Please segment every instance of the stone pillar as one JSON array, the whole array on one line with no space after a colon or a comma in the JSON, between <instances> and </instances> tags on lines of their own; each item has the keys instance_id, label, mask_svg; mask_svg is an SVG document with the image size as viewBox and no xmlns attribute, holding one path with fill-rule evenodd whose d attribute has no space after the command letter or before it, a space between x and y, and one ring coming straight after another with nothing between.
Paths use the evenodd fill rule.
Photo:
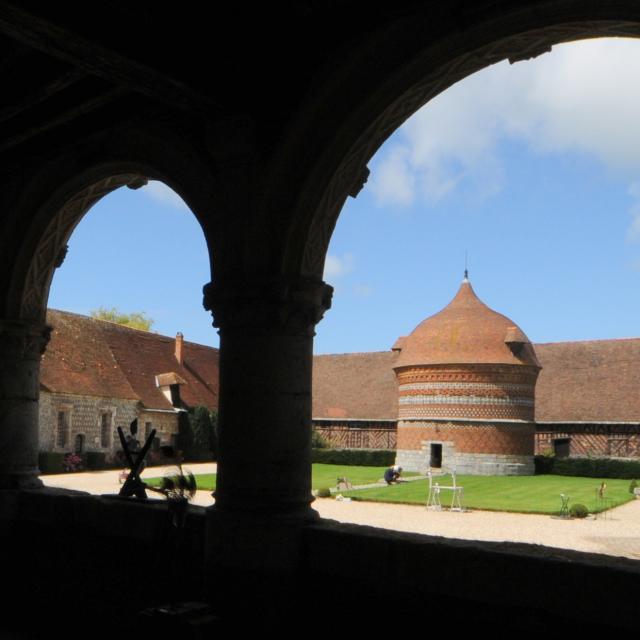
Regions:
<instances>
[{"instance_id":1,"label":"stone pillar","mask_svg":"<svg viewBox=\"0 0 640 640\"><path fill-rule=\"evenodd\" d=\"M0 320L0 489L32 488L40 486L38 463L38 412L40 360L48 341L51 328L45 325L23 320Z\"/></svg>"},{"instance_id":2,"label":"stone pillar","mask_svg":"<svg viewBox=\"0 0 640 640\"><path fill-rule=\"evenodd\" d=\"M216 503L209 511L207 554L210 574L218 587L224 582L224 593L214 594L233 601L236 580L239 592L253 584L264 596L266 588L273 596L286 581L281 579L283 574L292 574L299 560L299 545L301 528L318 518L311 506L311 400L312 350L314 327L330 304L333 288L320 281L285 282L271 281L225 287L209 283L205 288L204 307L211 310L220 335L219 445Z\"/></svg>"}]
</instances>

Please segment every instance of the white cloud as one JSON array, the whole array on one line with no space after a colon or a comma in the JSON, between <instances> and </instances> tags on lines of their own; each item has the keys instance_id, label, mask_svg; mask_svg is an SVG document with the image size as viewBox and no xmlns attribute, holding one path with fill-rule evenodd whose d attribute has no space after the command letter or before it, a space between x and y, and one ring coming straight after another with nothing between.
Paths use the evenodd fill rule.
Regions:
<instances>
[{"instance_id":1,"label":"white cloud","mask_svg":"<svg viewBox=\"0 0 640 640\"><path fill-rule=\"evenodd\" d=\"M160 204L166 205L176 209L189 210L187 205L178 194L165 184L159 181L150 181L146 186L142 188L142 192Z\"/></svg>"},{"instance_id":2,"label":"white cloud","mask_svg":"<svg viewBox=\"0 0 640 640\"><path fill-rule=\"evenodd\" d=\"M353 271L355 262L352 254L348 253L340 257L333 255L327 255L325 263L323 278L325 280L330 280L342 277Z\"/></svg>"},{"instance_id":3,"label":"white cloud","mask_svg":"<svg viewBox=\"0 0 640 640\"><path fill-rule=\"evenodd\" d=\"M606 167L631 178L640 168L640 119L638 115L640 104L640 43L631 39L600 39L555 46L553 52L531 61L510 65L506 62L499 63L458 83L438 96L406 122L388 149L384 149L372 163L371 189L378 204L406 206L419 199L426 204L431 204L456 192L478 199L488 197L500 190L504 182L504 170L498 147L502 139L522 140L537 153L580 152L596 156Z\"/></svg>"},{"instance_id":4,"label":"white cloud","mask_svg":"<svg viewBox=\"0 0 640 640\"><path fill-rule=\"evenodd\" d=\"M368 298L373 294L374 290L370 285L364 284L358 284L353 287L353 291L356 297L363 298Z\"/></svg>"},{"instance_id":5,"label":"white cloud","mask_svg":"<svg viewBox=\"0 0 640 640\"><path fill-rule=\"evenodd\" d=\"M413 202L415 187L415 176L409 166L409 149L397 146L391 149L389 153L384 155L376 169L375 177L371 184L371 188L380 204L392 204L409 205Z\"/></svg>"}]
</instances>

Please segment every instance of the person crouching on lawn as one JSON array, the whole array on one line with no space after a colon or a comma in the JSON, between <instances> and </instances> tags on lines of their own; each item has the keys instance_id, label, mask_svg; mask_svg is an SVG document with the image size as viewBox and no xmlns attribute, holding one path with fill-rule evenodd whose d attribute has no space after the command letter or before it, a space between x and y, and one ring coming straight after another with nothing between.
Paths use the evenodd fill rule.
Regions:
<instances>
[{"instance_id":1,"label":"person crouching on lawn","mask_svg":"<svg viewBox=\"0 0 640 640\"><path fill-rule=\"evenodd\" d=\"M384 479L388 485L395 483L400 481L401 471L402 473L402 467L395 465L386 469L384 475Z\"/></svg>"}]
</instances>

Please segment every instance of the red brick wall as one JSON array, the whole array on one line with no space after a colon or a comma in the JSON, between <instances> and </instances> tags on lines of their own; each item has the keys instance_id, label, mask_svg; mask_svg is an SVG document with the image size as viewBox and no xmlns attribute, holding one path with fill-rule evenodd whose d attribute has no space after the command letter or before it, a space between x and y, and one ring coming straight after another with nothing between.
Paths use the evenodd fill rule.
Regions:
<instances>
[{"instance_id":1,"label":"red brick wall","mask_svg":"<svg viewBox=\"0 0 640 640\"><path fill-rule=\"evenodd\" d=\"M407 367L396 371L399 387L399 418L454 418L516 420L534 421L535 384L537 379L538 371L537 367L494 364L471 365L434 365L426 367Z\"/></svg>"},{"instance_id":2,"label":"red brick wall","mask_svg":"<svg viewBox=\"0 0 640 640\"><path fill-rule=\"evenodd\" d=\"M513 455L534 455L534 448L535 426L531 424L477 424L435 423L409 424L400 422L398 429L398 449L405 450L421 450L422 442L430 440L452 442L459 453L479 453Z\"/></svg>"}]
</instances>

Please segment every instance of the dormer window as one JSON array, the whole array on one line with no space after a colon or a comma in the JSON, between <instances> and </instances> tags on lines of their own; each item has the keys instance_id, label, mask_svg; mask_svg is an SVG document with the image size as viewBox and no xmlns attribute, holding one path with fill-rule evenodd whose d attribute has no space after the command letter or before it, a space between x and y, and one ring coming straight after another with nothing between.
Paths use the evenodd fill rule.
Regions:
<instances>
[{"instance_id":1,"label":"dormer window","mask_svg":"<svg viewBox=\"0 0 640 640\"><path fill-rule=\"evenodd\" d=\"M180 376L174 372L168 372L170 373L159 374L155 376L156 381L156 385L174 408L181 408L180 386L186 384L186 381Z\"/></svg>"},{"instance_id":2,"label":"dormer window","mask_svg":"<svg viewBox=\"0 0 640 640\"><path fill-rule=\"evenodd\" d=\"M180 394L180 384L170 384L170 390L171 404L175 407L181 407Z\"/></svg>"}]
</instances>

